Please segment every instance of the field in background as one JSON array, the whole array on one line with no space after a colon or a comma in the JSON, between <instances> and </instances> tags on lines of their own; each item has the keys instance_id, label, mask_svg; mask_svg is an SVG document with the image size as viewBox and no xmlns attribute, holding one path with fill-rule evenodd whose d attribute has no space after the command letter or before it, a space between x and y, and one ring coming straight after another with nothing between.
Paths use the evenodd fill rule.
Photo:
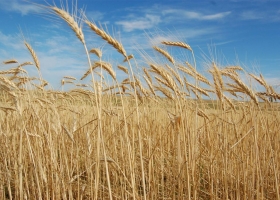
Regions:
<instances>
[{"instance_id":1,"label":"field in background","mask_svg":"<svg viewBox=\"0 0 280 200\"><path fill-rule=\"evenodd\" d=\"M161 47L153 47L163 62L159 63L147 61L146 66L136 73L134 63L140 62L131 55L127 54L122 44L84 17L84 23L96 34L117 50L123 57L122 64L114 68L110 62L103 61L101 49L88 49L82 30L74 17L57 7L48 7L51 11L67 23L84 46L89 63L89 69L77 79L83 80L90 75L91 83L83 84L74 77L65 76L61 81L63 87L67 84L72 84L72 89L66 92L46 89L48 83L42 79L39 60L33 48L25 40L24 43L33 58L32 62L20 63L14 59L3 61L4 65L12 66L9 70L0 71L0 194L0 199L280 199L279 183L280 179L280 124L279 103L280 95L261 77L244 71L241 66L220 66L214 61L210 63L208 70L204 75L196 70L195 56L190 46L184 42L162 41ZM168 52L168 48L180 48L192 55L192 60L175 60ZM38 70L38 77L29 77L25 65L34 65ZM253 80L263 91L258 91L250 86ZM117 74L121 71L126 74L126 78L120 81ZM248 77L247 81L240 77Z\"/></svg>"}]
</instances>

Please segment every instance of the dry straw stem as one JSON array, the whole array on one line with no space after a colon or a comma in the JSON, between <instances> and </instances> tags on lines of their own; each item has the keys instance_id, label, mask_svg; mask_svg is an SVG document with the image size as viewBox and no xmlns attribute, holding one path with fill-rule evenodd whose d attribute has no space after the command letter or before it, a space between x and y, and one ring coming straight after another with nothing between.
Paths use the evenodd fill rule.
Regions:
<instances>
[{"instance_id":1,"label":"dry straw stem","mask_svg":"<svg viewBox=\"0 0 280 200\"><path fill-rule=\"evenodd\" d=\"M39 70L40 70L40 65L39 60L35 52L31 46L32 45L28 44L25 40L25 43L24 41L25 45L29 51L35 63L36 68Z\"/></svg>"},{"instance_id":2,"label":"dry straw stem","mask_svg":"<svg viewBox=\"0 0 280 200\"><path fill-rule=\"evenodd\" d=\"M158 47L154 46L153 48L157 51L163 55L173 64L175 63L175 62L172 56L166 51Z\"/></svg>"},{"instance_id":3,"label":"dry straw stem","mask_svg":"<svg viewBox=\"0 0 280 200\"><path fill-rule=\"evenodd\" d=\"M126 54L126 52L123 47L121 43L120 43L116 40L114 39L103 30L98 28L96 25L87 20L85 20L85 23L98 35L103 39L109 43L111 45L120 53L125 57L127 57Z\"/></svg>"},{"instance_id":4,"label":"dry straw stem","mask_svg":"<svg viewBox=\"0 0 280 200\"><path fill-rule=\"evenodd\" d=\"M122 61L125 62L126 62L134 57L132 54L128 56Z\"/></svg>"},{"instance_id":5,"label":"dry straw stem","mask_svg":"<svg viewBox=\"0 0 280 200\"><path fill-rule=\"evenodd\" d=\"M127 75L128 73L128 69L126 67L119 65L118 68L119 69L126 73Z\"/></svg>"},{"instance_id":6,"label":"dry straw stem","mask_svg":"<svg viewBox=\"0 0 280 200\"><path fill-rule=\"evenodd\" d=\"M163 41L162 44L171 46L175 46L184 48L189 50L192 51L192 47L191 49L190 45L187 44L182 42L177 42L167 41Z\"/></svg>"},{"instance_id":7,"label":"dry straw stem","mask_svg":"<svg viewBox=\"0 0 280 200\"><path fill-rule=\"evenodd\" d=\"M4 64L11 64L18 63L18 61L14 59L10 59L10 60L3 61Z\"/></svg>"},{"instance_id":8,"label":"dry straw stem","mask_svg":"<svg viewBox=\"0 0 280 200\"><path fill-rule=\"evenodd\" d=\"M111 64L107 62L101 61L96 61L91 67L83 76L81 79L82 80L88 76L95 68L100 67L109 73L114 80L116 80L116 75L112 68Z\"/></svg>"},{"instance_id":9,"label":"dry straw stem","mask_svg":"<svg viewBox=\"0 0 280 200\"><path fill-rule=\"evenodd\" d=\"M72 17L69 13L62 9L55 7L50 7L54 12L66 22L75 33L79 40L84 44L85 44L84 36L81 28L76 21L73 16Z\"/></svg>"},{"instance_id":10,"label":"dry straw stem","mask_svg":"<svg viewBox=\"0 0 280 200\"><path fill-rule=\"evenodd\" d=\"M102 56L102 51L101 50L97 48L94 48L89 51L89 52L94 54L98 57L101 58Z\"/></svg>"},{"instance_id":11,"label":"dry straw stem","mask_svg":"<svg viewBox=\"0 0 280 200\"><path fill-rule=\"evenodd\" d=\"M258 101L256 97L256 96L253 91L248 88L239 78L239 77L236 76L232 74L228 73L227 76L233 80L240 88L242 88L244 93L245 93L254 101L256 105L258 105Z\"/></svg>"}]
</instances>

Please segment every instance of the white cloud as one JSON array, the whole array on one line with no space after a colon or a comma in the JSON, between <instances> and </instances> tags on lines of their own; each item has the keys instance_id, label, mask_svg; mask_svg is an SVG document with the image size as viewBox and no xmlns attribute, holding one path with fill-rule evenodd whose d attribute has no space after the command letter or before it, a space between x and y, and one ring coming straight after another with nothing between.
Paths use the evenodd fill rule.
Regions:
<instances>
[{"instance_id":1,"label":"white cloud","mask_svg":"<svg viewBox=\"0 0 280 200\"><path fill-rule=\"evenodd\" d=\"M263 17L263 16L260 12L254 11L250 10L252 11L245 11L241 13L241 18L245 20L251 20L262 19Z\"/></svg>"},{"instance_id":2,"label":"white cloud","mask_svg":"<svg viewBox=\"0 0 280 200\"><path fill-rule=\"evenodd\" d=\"M158 25L161 21L160 17L156 15L147 14L143 17L140 17L129 20L127 20L117 21L116 24L123 26L124 30L128 32L130 32L134 30L143 30L147 29L152 28Z\"/></svg>"},{"instance_id":3,"label":"white cloud","mask_svg":"<svg viewBox=\"0 0 280 200\"><path fill-rule=\"evenodd\" d=\"M86 15L89 20L92 20L96 22L102 20L104 16L104 13L103 13L99 11L86 11Z\"/></svg>"},{"instance_id":4,"label":"white cloud","mask_svg":"<svg viewBox=\"0 0 280 200\"><path fill-rule=\"evenodd\" d=\"M180 16L180 18L184 17L188 19L205 20L215 20L222 19L226 17L231 14L231 11L215 13L216 14L211 14L209 15L198 12L192 11L188 11L180 9L165 9L167 10L163 10L162 13L164 15L173 15Z\"/></svg>"},{"instance_id":5,"label":"white cloud","mask_svg":"<svg viewBox=\"0 0 280 200\"><path fill-rule=\"evenodd\" d=\"M12 11L17 12L23 15L27 15L29 13L34 13L42 12L42 8L33 4L31 4L23 3L17 0L8 0L10 1L4 0L0 0L0 5L1 9L9 11Z\"/></svg>"}]
</instances>

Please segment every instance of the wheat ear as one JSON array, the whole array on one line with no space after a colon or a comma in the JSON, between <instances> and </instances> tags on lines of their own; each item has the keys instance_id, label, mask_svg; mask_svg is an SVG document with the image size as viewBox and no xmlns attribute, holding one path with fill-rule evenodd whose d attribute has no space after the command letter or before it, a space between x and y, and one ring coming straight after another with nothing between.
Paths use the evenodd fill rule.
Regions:
<instances>
[{"instance_id":1,"label":"wheat ear","mask_svg":"<svg viewBox=\"0 0 280 200\"><path fill-rule=\"evenodd\" d=\"M29 51L35 63L36 68L39 70L40 70L40 65L39 60L35 52L31 46L32 45L28 44L25 40L25 43L24 41L25 45Z\"/></svg>"},{"instance_id":2,"label":"wheat ear","mask_svg":"<svg viewBox=\"0 0 280 200\"><path fill-rule=\"evenodd\" d=\"M96 25L87 20L84 22L98 35L103 39L109 43L111 45L120 53L125 57L127 57L126 52L121 44L122 43L120 43L115 39L114 39L103 30L98 28Z\"/></svg>"},{"instance_id":3,"label":"wheat ear","mask_svg":"<svg viewBox=\"0 0 280 200\"><path fill-rule=\"evenodd\" d=\"M79 40L84 44L85 44L84 35L81 28L75 20L74 17L69 14L69 13L62 9L55 7L51 7L52 10L68 24L75 33Z\"/></svg>"},{"instance_id":4,"label":"wheat ear","mask_svg":"<svg viewBox=\"0 0 280 200\"><path fill-rule=\"evenodd\" d=\"M89 51L89 52L94 54L98 57L101 58L102 56L102 51L100 49L94 48Z\"/></svg>"},{"instance_id":5,"label":"wheat ear","mask_svg":"<svg viewBox=\"0 0 280 200\"><path fill-rule=\"evenodd\" d=\"M128 73L128 69L126 67L119 65L118 68L119 69L126 73L127 75Z\"/></svg>"},{"instance_id":6,"label":"wheat ear","mask_svg":"<svg viewBox=\"0 0 280 200\"><path fill-rule=\"evenodd\" d=\"M175 62L172 56L166 51L158 47L154 46L153 48L164 56L173 64L175 63Z\"/></svg>"},{"instance_id":7,"label":"wheat ear","mask_svg":"<svg viewBox=\"0 0 280 200\"><path fill-rule=\"evenodd\" d=\"M176 42L164 41L161 43L167 45L171 46L175 46L184 48L189 50L192 51L192 47L191 49L190 45L187 44L182 42Z\"/></svg>"}]
</instances>

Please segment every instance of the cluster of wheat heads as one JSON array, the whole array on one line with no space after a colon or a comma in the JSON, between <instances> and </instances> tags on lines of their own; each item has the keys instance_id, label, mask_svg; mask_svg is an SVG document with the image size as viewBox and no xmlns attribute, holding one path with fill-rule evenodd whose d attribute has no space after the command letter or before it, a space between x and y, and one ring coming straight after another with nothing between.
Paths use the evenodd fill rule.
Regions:
<instances>
[{"instance_id":1,"label":"cluster of wheat heads","mask_svg":"<svg viewBox=\"0 0 280 200\"><path fill-rule=\"evenodd\" d=\"M194 62L172 58L168 48L183 48L188 53L194 54L192 48L184 42L162 41L162 46L154 46L155 54L162 62L147 61L146 66L137 72L133 63L138 63L134 56L127 54L122 44L96 25L84 18L86 25L125 58L116 66L102 59L102 52L98 47L88 50L82 28L75 18L66 11L57 7L49 8L69 25L85 48L89 63L88 71L78 77L64 76L60 85L71 84L72 89L66 92L46 89L48 82L42 79L39 59L30 44L24 41L33 61L21 63L14 59L3 61L3 65L12 66L7 70L0 71L1 100L0 105L0 174L0 199L7 199L279 199L280 160L279 153L279 106L277 102L280 96L266 81L262 75L258 76L252 73L247 73L241 66L231 66L221 67L216 61L209 64L208 71L202 73L197 70ZM39 78L28 76L28 65L34 65L39 73ZM260 85L260 92L251 87L252 83ZM128 76L122 80L117 77L120 72ZM91 74L91 83L83 82ZM96 56L98 60L91 61L91 56Z\"/></svg>"}]
</instances>

